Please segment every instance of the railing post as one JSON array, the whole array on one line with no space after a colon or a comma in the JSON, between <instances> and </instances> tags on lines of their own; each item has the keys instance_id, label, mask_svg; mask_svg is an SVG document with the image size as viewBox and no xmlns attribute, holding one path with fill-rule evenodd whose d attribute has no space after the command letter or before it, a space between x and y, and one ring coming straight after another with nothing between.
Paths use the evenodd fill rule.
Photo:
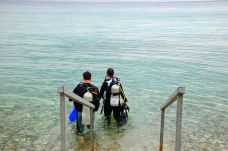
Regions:
<instances>
[{"instance_id":1,"label":"railing post","mask_svg":"<svg viewBox=\"0 0 228 151\"><path fill-rule=\"evenodd\" d=\"M93 112L93 108L90 108L90 133L91 137L90 135L91 139L91 151L94 151L94 119Z\"/></svg>"},{"instance_id":2,"label":"railing post","mask_svg":"<svg viewBox=\"0 0 228 151\"><path fill-rule=\"evenodd\" d=\"M183 93L179 93L177 97L177 105L176 120L176 138L175 147L175 151L181 151L181 135L182 119L182 113L183 97Z\"/></svg>"},{"instance_id":3,"label":"railing post","mask_svg":"<svg viewBox=\"0 0 228 151\"><path fill-rule=\"evenodd\" d=\"M164 125L164 119L165 115L164 117L165 113L165 109L160 110L162 111L161 114L161 122L160 135L160 144L159 151L163 151L163 139Z\"/></svg>"},{"instance_id":4,"label":"railing post","mask_svg":"<svg viewBox=\"0 0 228 151\"><path fill-rule=\"evenodd\" d=\"M60 117L61 133L61 151L65 151L66 149L66 136L65 121L65 100L64 87L61 94L60 92Z\"/></svg>"}]
</instances>

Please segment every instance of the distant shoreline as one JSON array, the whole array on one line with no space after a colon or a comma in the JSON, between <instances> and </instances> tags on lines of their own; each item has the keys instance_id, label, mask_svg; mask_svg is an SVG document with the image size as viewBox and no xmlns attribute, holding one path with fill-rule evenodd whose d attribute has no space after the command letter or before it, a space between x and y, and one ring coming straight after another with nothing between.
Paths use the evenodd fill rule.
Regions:
<instances>
[{"instance_id":1,"label":"distant shoreline","mask_svg":"<svg viewBox=\"0 0 228 151\"><path fill-rule=\"evenodd\" d=\"M0 1L1 2L45 2L50 3L54 2L61 3L205 3L209 2L211 3L224 2L228 2L225 0L194 0L190 1L192 0L186 0L182 1L180 0L168 1L162 0L164 1L131 1L129 0L125 1L127 0L120 1L122 0L116 1L95 1L97 0L91 1L81 1L65 0L4 0Z\"/></svg>"},{"instance_id":2,"label":"distant shoreline","mask_svg":"<svg viewBox=\"0 0 228 151\"><path fill-rule=\"evenodd\" d=\"M22 6L25 5L35 5L37 4L41 6L44 5L44 6L49 5L63 6L65 5L80 6L87 5L94 6L92 5L108 7L113 7L111 6L117 7L121 6L122 7L126 7L130 6L134 8L135 6L139 6L139 7L143 6L154 7L170 7L174 6L179 7L186 7L184 6L191 7L197 7L195 6L204 7L213 7L216 5L223 5L228 6L228 1L223 0L213 1L215 0L197 1L198 0L190 1L191 0L183 1L172 1L150 2L145 2L147 1L141 2L137 1L131 2L123 2L119 1L113 2L114 1L106 2L108 1L104 2L100 1L99 2L89 1L82 2L78 1L66 0L67 1L59 0L49 0L51 1L45 0L21 0L23 1L15 0L2 0L1 2L0 0L0 4L5 5L14 5L14 4Z\"/></svg>"},{"instance_id":3,"label":"distant shoreline","mask_svg":"<svg viewBox=\"0 0 228 151\"><path fill-rule=\"evenodd\" d=\"M21 0L23 1L17 0L2 0L0 3L35 3L57 3L59 4L64 3L81 4L145 4L162 5L175 5L194 4L202 4L209 3L207 4L222 3L228 3L228 1L222 0L214 1L216 0L208 0L202 1L196 0L190 1L192 0L180 1L160 1L162 2L154 1L150 1L152 2L146 1L131 1L133 2L127 1L83 1L79 1L65 0L67 1L61 0Z\"/></svg>"}]
</instances>

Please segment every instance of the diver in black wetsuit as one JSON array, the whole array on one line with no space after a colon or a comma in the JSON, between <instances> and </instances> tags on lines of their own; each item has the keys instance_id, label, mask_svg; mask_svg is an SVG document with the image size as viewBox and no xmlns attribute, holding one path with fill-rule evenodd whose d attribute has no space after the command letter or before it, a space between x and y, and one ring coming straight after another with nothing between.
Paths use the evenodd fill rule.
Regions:
<instances>
[{"instance_id":1,"label":"diver in black wetsuit","mask_svg":"<svg viewBox=\"0 0 228 151\"><path fill-rule=\"evenodd\" d=\"M121 114L123 110L123 107L126 106L127 99L124 93L123 88L118 78L114 77L114 71L112 68L108 68L107 71L107 75L101 87L100 92L100 98L103 98L104 100L104 114L109 122L110 120L110 119L112 111L113 111L113 114L116 121L119 122L121 121ZM120 96L122 97L123 101L123 102L121 105L120 100Z\"/></svg>"},{"instance_id":2,"label":"diver in black wetsuit","mask_svg":"<svg viewBox=\"0 0 228 151\"><path fill-rule=\"evenodd\" d=\"M80 82L75 88L73 92L74 93L88 101L92 103L95 107L94 112L98 110L99 106L99 99L100 101L99 94L99 89L91 83L91 73L87 71L83 73L83 82ZM82 116L83 108L82 104L75 102L73 102L75 109L79 110L78 111L77 124L77 129L79 134L83 133L84 129L84 124L82 122ZM72 101L71 98L70 101Z\"/></svg>"}]
</instances>

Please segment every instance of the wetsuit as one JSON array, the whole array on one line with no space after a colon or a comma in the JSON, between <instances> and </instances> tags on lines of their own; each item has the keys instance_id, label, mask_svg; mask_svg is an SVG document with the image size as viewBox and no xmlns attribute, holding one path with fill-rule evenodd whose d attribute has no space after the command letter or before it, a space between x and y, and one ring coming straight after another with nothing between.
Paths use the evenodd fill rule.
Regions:
<instances>
[{"instance_id":1,"label":"wetsuit","mask_svg":"<svg viewBox=\"0 0 228 151\"><path fill-rule=\"evenodd\" d=\"M93 98L92 102L89 102L93 104L94 104L95 108L93 111L94 111L94 112L98 110L99 106L99 89L95 86L89 83L84 83L80 82L75 88L73 92L74 93L83 98L83 96L87 91L87 90L92 94ZM78 133L82 133L84 129L84 125L80 122L82 122L82 104L79 103L74 101L73 103L75 108L78 110L78 114L77 127ZM72 101L71 98L70 101Z\"/></svg>"},{"instance_id":2,"label":"wetsuit","mask_svg":"<svg viewBox=\"0 0 228 151\"><path fill-rule=\"evenodd\" d=\"M117 106L111 106L110 103L112 93L111 92L111 87L114 83L118 83L118 84L120 87L119 95L121 95L121 96L125 103L126 101L127 103L127 98L126 98L121 84L119 80L120 79L113 77L115 78L106 77L101 87L100 92L100 98L103 98L104 100L104 113L107 118L110 118L112 111L113 111L114 118L118 121L120 120L120 113L122 109L121 107L120 100L119 98L119 105Z\"/></svg>"}]
</instances>

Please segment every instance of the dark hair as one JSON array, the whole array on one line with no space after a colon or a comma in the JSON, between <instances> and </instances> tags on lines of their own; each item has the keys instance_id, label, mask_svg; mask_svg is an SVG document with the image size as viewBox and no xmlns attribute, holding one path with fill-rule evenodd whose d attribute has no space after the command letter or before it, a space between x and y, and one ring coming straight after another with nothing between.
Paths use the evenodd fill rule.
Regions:
<instances>
[{"instance_id":1,"label":"dark hair","mask_svg":"<svg viewBox=\"0 0 228 151\"><path fill-rule=\"evenodd\" d=\"M84 80L91 80L91 73L88 71L87 71L83 73L83 76Z\"/></svg>"},{"instance_id":2,"label":"dark hair","mask_svg":"<svg viewBox=\"0 0 228 151\"><path fill-rule=\"evenodd\" d=\"M113 77L114 73L114 72L113 68L108 68L107 71L107 75L111 77Z\"/></svg>"}]
</instances>

